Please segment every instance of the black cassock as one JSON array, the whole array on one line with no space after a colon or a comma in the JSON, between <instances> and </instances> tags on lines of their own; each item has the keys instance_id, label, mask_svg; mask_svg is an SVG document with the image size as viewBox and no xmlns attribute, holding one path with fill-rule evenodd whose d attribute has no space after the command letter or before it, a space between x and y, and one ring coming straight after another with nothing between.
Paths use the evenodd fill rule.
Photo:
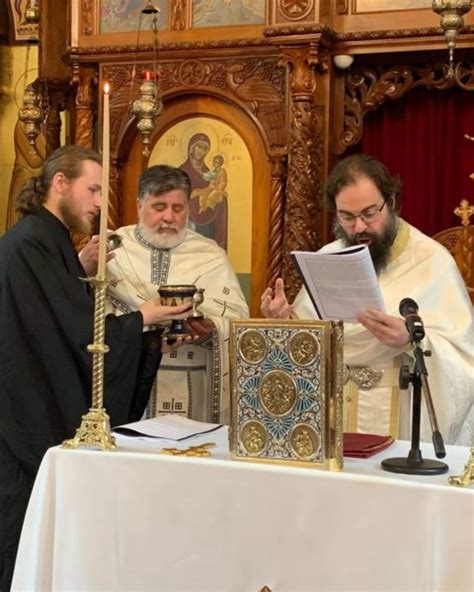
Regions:
<instances>
[{"instance_id":1,"label":"black cassock","mask_svg":"<svg viewBox=\"0 0 474 592\"><path fill-rule=\"evenodd\" d=\"M42 458L48 448L74 436L83 415L91 406L92 356L85 348L93 342L94 301L90 287L79 279L85 275L66 227L45 208L36 213L25 216L0 240L0 591L8 590L21 527L33 481ZM136 312L118 317L109 314L106 319L105 341L111 351L105 355L105 374L104 403L113 426L139 419L144 411L161 357L160 332L143 333L142 313Z\"/></svg>"}]
</instances>

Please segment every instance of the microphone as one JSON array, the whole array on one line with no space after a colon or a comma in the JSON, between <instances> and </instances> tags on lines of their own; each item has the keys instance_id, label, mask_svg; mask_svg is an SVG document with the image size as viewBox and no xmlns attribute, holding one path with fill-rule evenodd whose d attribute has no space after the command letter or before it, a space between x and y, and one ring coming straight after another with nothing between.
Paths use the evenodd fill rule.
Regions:
<instances>
[{"instance_id":1,"label":"microphone","mask_svg":"<svg viewBox=\"0 0 474 592\"><path fill-rule=\"evenodd\" d=\"M418 313L418 305L412 298L405 298L400 303L399 310L400 315L405 319L405 324L410 336L410 341L420 342L424 337L425 333L423 322Z\"/></svg>"}]
</instances>

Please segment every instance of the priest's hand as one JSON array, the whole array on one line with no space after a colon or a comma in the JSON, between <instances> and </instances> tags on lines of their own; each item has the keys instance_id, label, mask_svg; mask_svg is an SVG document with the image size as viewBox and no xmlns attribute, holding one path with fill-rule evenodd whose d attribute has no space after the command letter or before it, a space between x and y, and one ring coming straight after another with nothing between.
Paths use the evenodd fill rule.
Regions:
<instances>
[{"instance_id":1,"label":"priest's hand","mask_svg":"<svg viewBox=\"0 0 474 592\"><path fill-rule=\"evenodd\" d=\"M292 308L287 299L284 289L284 284L282 279L278 278L275 283L275 289L273 290L269 286L263 293L261 297L261 312L266 318L281 319L286 319L290 318Z\"/></svg>"},{"instance_id":2,"label":"priest's hand","mask_svg":"<svg viewBox=\"0 0 474 592\"><path fill-rule=\"evenodd\" d=\"M202 318L196 318L190 317L186 319L185 324L186 330L190 333L197 336L196 343L200 344L204 342L212 333L214 329L214 323L210 319L201 317Z\"/></svg>"},{"instance_id":3,"label":"priest's hand","mask_svg":"<svg viewBox=\"0 0 474 592\"><path fill-rule=\"evenodd\" d=\"M97 272L99 249L99 235L94 235L79 253L79 259L86 273L87 277L95 276ZM112 251L108 251L106 257L106 261L110 260L116 255Z\"/></svg>"},{"instance_id":4,"label":"priest's hand","mask_svg":"<svg viewBox=\"0 0 474 592\"><path fill-rule=\"evenodd\" d=\"M410 342L410 338L404 319L389 315L377 309L368 309L366 313L362 313L357 316L358 321L381 342L388 346L396 348L402 348Z\"/></svg>"},{"instance_id":5,"label":"priest's hand","mask_svg":"<svg viewBox=\"0 0 474 592\"><path fill-rule=\"evenodd\" d=\"M139 309L143 317L143 325L154 325L162 321L176 319L174 320L184 319L188 317L192 307L192 303L187 303L175 306L168 306L162 305L159 298L147 301L141 305Z\"/></svg>"}]
</instances>

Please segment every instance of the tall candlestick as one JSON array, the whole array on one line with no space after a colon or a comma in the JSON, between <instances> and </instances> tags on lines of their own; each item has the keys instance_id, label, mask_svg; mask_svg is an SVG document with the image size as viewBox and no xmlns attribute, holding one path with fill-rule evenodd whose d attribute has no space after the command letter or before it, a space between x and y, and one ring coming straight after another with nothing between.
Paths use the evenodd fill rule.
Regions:
<instances>
[{"instance_id":1,"label":"tall candlestick","mask_svg":"<svg viewBox=\"0 0 474 592\"><path fill-rule=\"evenodd\" d=\"M102 148L102 191L99 238L99 245L98 266L97 275L104 278L106 265L107 243L108 208L109 196L109 177L110 155L110 126L109 103L109 97L110 87L108 83L104 83L103 110L103 125Z\"/></svg>"}]
</instances>

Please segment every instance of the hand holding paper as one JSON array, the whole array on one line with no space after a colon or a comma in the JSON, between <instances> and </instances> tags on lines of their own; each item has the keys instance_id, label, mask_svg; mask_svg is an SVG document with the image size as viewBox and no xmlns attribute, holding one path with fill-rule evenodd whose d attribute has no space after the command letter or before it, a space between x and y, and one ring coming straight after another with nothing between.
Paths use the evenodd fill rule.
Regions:
<instances>
[{"instance_id":1,"label":"hand holding paper","mask_svg":"<svg viewBox=\"0 0 474 592\"><path fill-rule=\"evenodd\" d=\"M359 322L358 315L364 314L370 309L386 310L369 250L366 244L348 247L334 252L313 252L295 251L291 253L301 275L310 297L320 318L330 320L342 320L348 322Z\"/></svg>"},{"instance_id":2,"label":"hand holding paper","mask_svg":"<svg viewBox=\"0 0 474 592\"><path fill-rule=\"evenodd\" d=\"M408 344L410 340L409 334L406 327L404 319L389 315L379 310L373 309L369 309L367 313L359 314L356 319L381 342L391 347L402 347Z\"/></svg>"}]
</instances>

